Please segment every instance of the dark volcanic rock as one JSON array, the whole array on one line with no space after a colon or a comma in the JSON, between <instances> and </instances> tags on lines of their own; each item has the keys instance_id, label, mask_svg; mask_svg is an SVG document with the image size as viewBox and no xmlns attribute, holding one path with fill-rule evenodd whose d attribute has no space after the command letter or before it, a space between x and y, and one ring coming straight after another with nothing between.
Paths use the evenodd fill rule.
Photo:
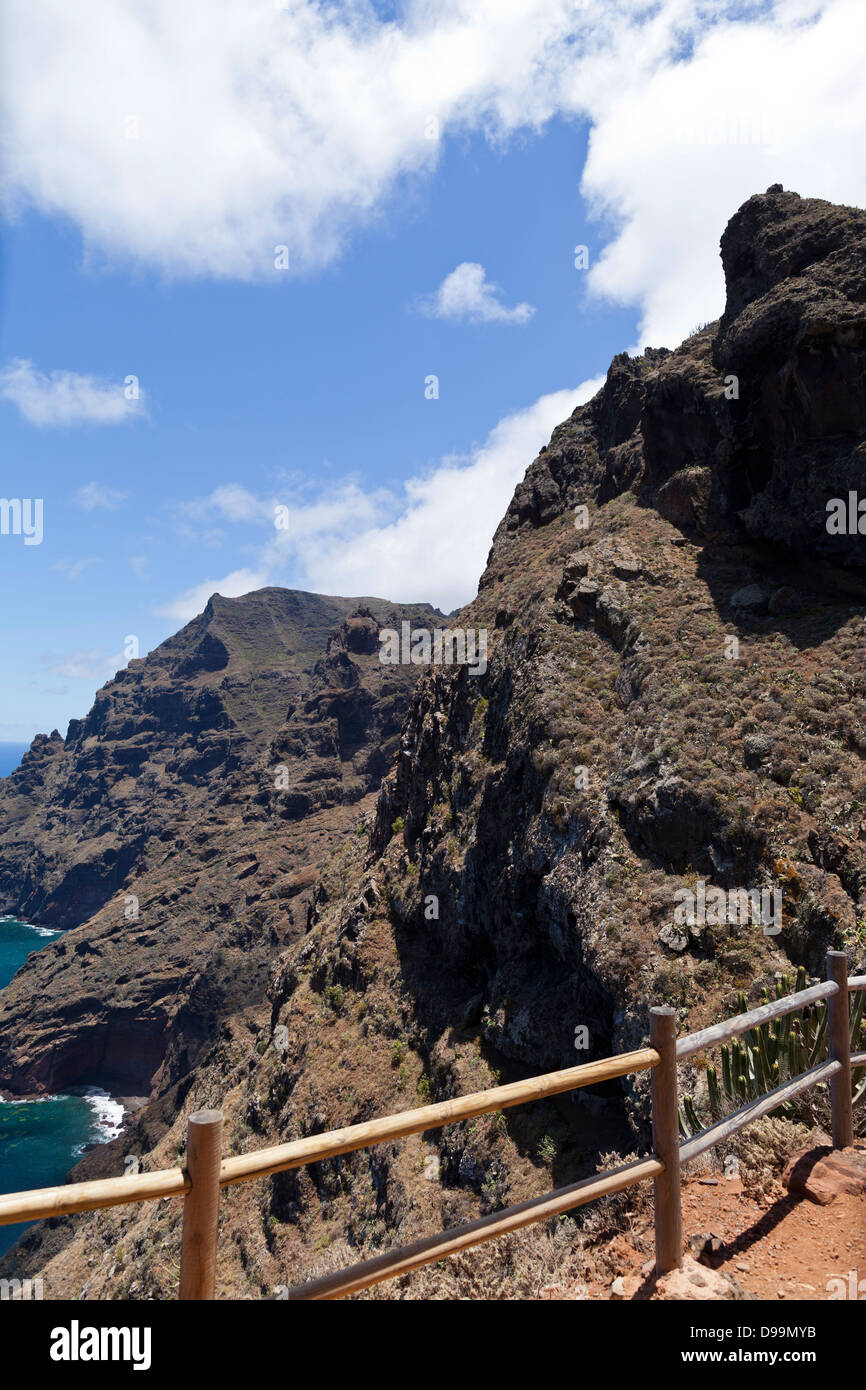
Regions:
<instances>
[{"instance_id":1,"label":"dark volcanic rock","mask_svg":"<svg viewBox=\"0 0 866 1390\"><path fill-rule=\"evenodd\" d=\"M16 772L0 783L0 910L68 933L31 957L0 997L0 1087L13 1092L49 1091L87 1080L145 1094L188 1070L226 1013L263 996L270 955L300 931L316 861L347 829L391 763L417 667L383 667L378 660L378 629L407 619L430 624L435 610L380 601L330 598L271 588L235 600L213 596L202 614L144 659L135 661L101 689L87 718L71 722L67 738L38 736ZM306 885L286 894L285 885L306 872Z\"/></svg>"},{"instance_id":2,"label":"dark volcanic rock","mask_svg":"<svg viewBox=\"0 0 866 1390\"><path fill-rule=\"evenodd\" d=\"M827 534L827 502L858 488L866 493L866 213L776 189L748 200L727 225L721 243L728 302L721 320L690 337L676 352L647 350L641 358L615 357L603 390L559 428L520 484L497 535L497 543L526 526L547 525L566 509L594 499L600 504L629 489L698 539L743 538L783 545L824 564L866 570L866 547L861 536Z\"/></svg>"},{"instance_id":3,"label":"dark volcanic rock","mask_svg":"<svg viewBox=\"0 0 866 1390\"><path fill-rule=\"evenodd\" d=\"M486 673L444 667L424 674L392 722L363 663L376 661L364 608L355 608L337 641L304 653L304 678L284 689L269 645L241 659L219 623L212 632L231 654L226 668L174 686L156 666L152 680L163 689L156 727L194 716L202 732L173 751L179 769L153 783L177 817L161 828L166 856L160 929L134 958L142 971L179 970L166 948L176 904L183 911L184 949L224 913L223 956L264 969L260 935L297 901L309 906L305 932L273 961L268 1008L230 1017L193 1071L145 1111L130 1137L152 1168L175 1163L191 1108L222 1106L228 1153L285 1141L641 1046L652 1004L673 1005L681 1032L737 1013L740 990L755 1004L778 972L822 974L827 946L845 949L856 974L866 969L866 623L863 539L827 533L825 500L862 485L866 410L863 351L864 214L771 189L736 212L722 240L729 299L723 316L677 348L615 358L604 388L559 427L527 471L495 536L477 598L449 623L489 632ZM607 1153L647 1147L647 1073L601 1088L492 1115L225 1191L221 1208L219 1295L244 1298L322 1272L326 1247L337 1267L589 1175ZM180 1233L176 1203L82 1217L25 1235L20 1272L43 1273L53 1296L172 1297ZM136 783L119 779L109 739L79 729L72 742L88 760L79 809L86 830L75 852L99 862L80 890L104 892L123 870L107 853L113 826L100 800ZM337 840L336 812L385 770L371 728L397 756L377 798L369 837L344 834L311 893L298 882L315 857L294 854L293 830ZM770 936L754 921L681 921L674 906L701 881L717 889L782 892L781 930ZM212 966L183 979L184 1004L169 1022L175 1053L202 1049L204 1021L226 1005L226 995L197 1002L224 977ZM11 1026L0 1027L9 1057L49 1068L56 1017L28 1021L21 989ZM23 817L68 777L68 753L53 739L30 754ZM270 778L238 805L231 776L244 779L251 746L292 763L292 795L275 796ZM130 1264L113 1279L90 1259L93 1248L148 1254L158 1244L166 1259ZM27 890L51 900L57 846L45 833ZM118 1027L145 984L111 979L111 1016ZM176 640L180 659L217 660L199 630ZM121 1170L120 1142L88 1157L88 1174ZM238 774L197 772L196 759L242 758ZM132 765L142 742L130 717L122 734ZM125 710L103 701L90 717L107 726ZM135 856L142 828L129 809L125 844ZM175 987L145 985L154 1014ZM77 967L92 985L99 957L86 952ZM278 722L262 716L274 690L283 703ZM187 874L191 854L208 855L207 873ZM20 977L38 991L41 984L39 958ZM414 1276L391 1286L397 1297L414 1297ZM23 868L24 824L9 827ZM106 950L106 935L86 928L89 949ZM100 1001L80 987L81 1007L96 1014ZM205 788L210 800L188 803L189 788Z\"/></svg>"}]
</instances>

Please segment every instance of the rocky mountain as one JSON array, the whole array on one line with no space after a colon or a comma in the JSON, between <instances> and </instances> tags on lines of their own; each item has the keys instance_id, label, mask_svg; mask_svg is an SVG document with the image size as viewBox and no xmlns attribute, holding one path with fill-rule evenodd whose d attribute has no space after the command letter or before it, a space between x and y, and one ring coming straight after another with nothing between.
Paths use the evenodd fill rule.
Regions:
<instances>
[{"instance_id":1,"label":"rocky mountain","mask_svg":"<svg viewBox=\"0 0 866 1390\"><path fill-rule=\"evenodd\" d=\"M496 533L477 597L451 624L489 632L487 672L433 666L413 691L390 771L362 835L335 836L319 871L302 938L289 943L274 968L267 1005L228 1018L182 1092L151 1105L122 1139L98 1152L99 1171L120 1172L123 1152L136 1151L149 1168L178 1162L190 1109L218 1105L226 1115L226 1149L241 1152L641 1044L651 1003L674 1004L684 1029L719 1019L794 962L819 973L828 946L846 949L856 970L866 964L866 569L855 494L866 485L866 214L774 188L742 206L721 236L728 299L722 319L697 331L678 348L615 358L602 391L561 425L530 467ZM647 1149L645 1075L226 1190L223 1196L218 1295L249 1298L593 1172L604 1152ZM42 1271L51 1297L170 1297L181 1231L178 1203L83 1216L25 1236L16 1258L22 1270ZM752 917L677 915L678 903L709 888L779 893L778 929ZM386 1287L383 1297L412 1297L422 1273ZM833 522L845 499L846 530Z\"/></svg>"},{"instance_id":2,"label":"rocky mountain","mask_svg":"<svg viewBox=\"0 0 866 1390\"><path fill-rule=\"evenodd\" d=\"M33 955L0 997L0 1088L16 1093L45 1092L85 1081L146 1096L184 1075L216 1032L220 1018L264 995L270 959L304 929L307 902L320 858L347 833L390 766L417 667L384 668L378 659L380 626L430 620L436 612L425 605L396 606L377 599L331 598L271 588L235 600L213 595L203 613L144 659L134 660L101 689L87 718L71 721L65 741L57 732L36 738L17 772L0 782L0 910L68 933Z\"/></svg>"}]
</instances>

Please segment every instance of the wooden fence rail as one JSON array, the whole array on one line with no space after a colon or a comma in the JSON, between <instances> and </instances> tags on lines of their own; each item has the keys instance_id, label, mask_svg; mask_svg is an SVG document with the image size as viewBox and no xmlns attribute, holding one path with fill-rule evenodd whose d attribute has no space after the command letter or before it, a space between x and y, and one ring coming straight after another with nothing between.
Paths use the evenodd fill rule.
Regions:
<instances>
[{"instance_id":1,"label":"wooden fence rail","mask_svg":"<svg viewBox=\"0 0 866 1390\"><path fill-rule=\"evenodd\" d=\"M0 1195L0 1225L171 1197L184 1197L180 1290L181 1299L198 1300L214 1298L218 1235L219 1192L222 1187L332 1158L351 1151L643 1071L652 1071L653 1155L579 1182L301 1285L288 1293L294 1300L334 1300L511 1231L565 1212L650 1178L654 1180L656 1267L659 1274L682 1265L681 1166L823 1081L830 1084L833 1146L840 1149L853 1144L852 1072L866 1065L866 1051L851 1055L848 995L866 988L866 975L849 977L844 952L828 952L826 981L677 1040L675 1011L666 1007L650 1009L650 1047L249 1153L221 1159L222 1116L219 1111L198 1111L188 1117L186 1166L149 1173ZM677 1063L727 1041L767 1021L826 1000L830 1060L790 1080L680 1144Z\"/></svg>"},{"instance_id":2,"label":"wooden fence rail","mask_svg":"<svg viewBox=\"0 0 866 1390\"><path fill-rule=\"evenodd\" d=\"M734 1038L756 1027L816 1002L822 1001L837 993L837 985L833 980L828 981L782 998L680 1039L677 1043L677 1059L682 1060L720 1044L728 1043Z\"/></svg>"}]
</instances>

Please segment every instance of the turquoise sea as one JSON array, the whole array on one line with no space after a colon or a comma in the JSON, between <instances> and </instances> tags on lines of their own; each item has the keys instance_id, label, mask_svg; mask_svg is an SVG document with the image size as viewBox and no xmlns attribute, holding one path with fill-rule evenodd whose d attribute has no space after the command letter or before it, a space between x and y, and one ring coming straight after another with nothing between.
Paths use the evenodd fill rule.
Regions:
<instances>
[{"instance_id":1,"label":"turquoise sea","mask_svg":"<svg viewBox=\"0 0 866 1390\"><path fill-rule=\"evenodd\" d=\"M87 1145L108 1140L118 1133L123 1107L97 1088L76 1088L78 1093L25 1101L0 1101L0 1193L59 1184ZM42 948L60 934L7 917L0 919L0 990L6 985L31 952ZM0 1226L0 1255L12 1244L27 1226L18 1224L13 1226Z\"/></svg>"}]
</instances>

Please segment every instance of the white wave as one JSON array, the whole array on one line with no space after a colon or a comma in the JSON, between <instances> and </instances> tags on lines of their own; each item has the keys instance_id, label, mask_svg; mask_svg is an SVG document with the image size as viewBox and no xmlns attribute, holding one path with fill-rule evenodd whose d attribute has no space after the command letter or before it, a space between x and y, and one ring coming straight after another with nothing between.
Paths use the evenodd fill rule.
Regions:
<instances>
[{"instance_id":1,"label":"white wave","mask_svg":"<svg viewBox=\"0 0 866 1390\"><path fill-rule=\"evenodd\" d=\"M105 1143L117 1137L122 1132L125 1109L123 1103L111 1097L109 1093L100 1087L86 1086L79 1089L74 1093L64 1093L50 1094L32 1097L4 1097L0 1094L0 1105L5 1104L27 1105L74 1099L84 1100L95 1116L96 1122L96 1142ZM94 1142L92 1138L75 1150L76 1155L83 1153L86 1147Z\"/></svg>"},{"instance_id":2,"label":"white wave","mask_svg":"<svg viewBox=\"0 0 866 1390\"><path fill-rule=\"evenodd\" d=\"M0 1104L12 1104L21 1105L38 1104L56 1101L72 1099L70 1095L63 1093L57 1094L50 1094L33 1097L17 1097L13 1096L5 1098L0 1094Z\"/></svg>"},{"instance_id":3,"label":"white wave","mask_svg":"<svg viewBox=\"0 0 866 1390\"><path fill-rule=\"evenodd\" d=\"M99 1142L107 1142L119 1136L123 1127L124 1107L122 1102L114 1099L102 1088L91 1086L82 1088L83 1097L96 1115Z\"/></svg>"},{"instance_id":4,"label":"white wave","mask_svg":"<svg viewBox=\"0 0 866 1390\"><path fill-rule=\"evenodd\" d=\"M27 922L12 915L4 915L0 917L0 924L10 922L25 926L35 934L41 936L52 937L63 933L58 929L51 929L33 924Z\"/></svg>"}]
</instances>

